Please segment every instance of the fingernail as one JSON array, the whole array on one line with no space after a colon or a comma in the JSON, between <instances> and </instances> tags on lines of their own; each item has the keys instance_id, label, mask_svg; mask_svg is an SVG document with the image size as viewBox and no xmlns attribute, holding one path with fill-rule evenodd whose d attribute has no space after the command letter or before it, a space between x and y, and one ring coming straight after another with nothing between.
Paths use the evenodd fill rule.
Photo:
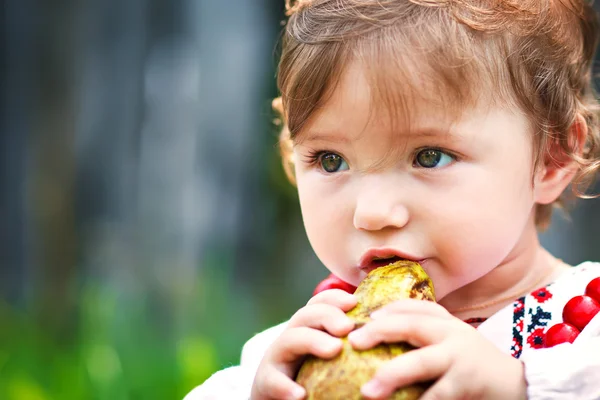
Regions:
<instances>
[{"instance_id":1,"label":"fingernail","mask_svg":"<svg viewBox=\"0 0 600 400\"><path fill-rule=\"evenodd\" d=\"M357 298L353 295L348 295L351 297L347 297L344 301L343 308L352 307L353 307L358 303Z\"/></svg>"},{"instance_id":2,"label":"fingernail","mask_svg":"<svg viewBox=\"0 0 600 400\"><path fill-rule=\"evenodd\" d=\"M341 340L339 339L331 339L324 343L322 348L326 351L331 351L337 349L341 344Z\"/></svg>"},{"instance_id":3,"label":"fingernail","mask_svg":"<svg viewBox=\"0 0 600 400\"><path fill-rule=\"evenodd\" d=\"M349 333L348 338L351 342L355 343L361 341L363 338L363 333L361 329L359 329Z\"/></svg>"},{"instance_id":4,"label":"fingernail","mask_svg":"<svg viewBox=\"0 0 600 400\"><path fill-rule=\"evenodd\" d=\"M299 400L304 399L305 395L305 390L301 387L296 386L292 391L292 394L293 398Z\"/></svg>"},{"instance_id":5,"label":"fingernail","mask_svg":"<svg viewBox=\"0 0 600 400\"><path fill-rule=\"evenodd\" d=\"M348 317L344 323L346 329L354 329L356 325L356 323L352 320L349 318Z\"/></svg>"},{"instance_id":6,"label":"fingernail","mask_svg":"<svg viewBox=\"0 0 600 400\"><path fill-rule=\"evenodd\" d=\"M375 319L379 318L385 314L385 311L381 310L376 310L370 314L370 318L373 319Z\"/></svg>"},{"instance_id":7,"label":"fingernail","mask_svg":"<svg viewBox=\"0 0 600 400\"><path fill-rule=\"evenodd\" d=\"M383 389L379 382L375 380L371 380L364 385L362 386L361 391L362 394L367 397L377 398L382 396L383 392Z\"/></svg>"}]
</instances>

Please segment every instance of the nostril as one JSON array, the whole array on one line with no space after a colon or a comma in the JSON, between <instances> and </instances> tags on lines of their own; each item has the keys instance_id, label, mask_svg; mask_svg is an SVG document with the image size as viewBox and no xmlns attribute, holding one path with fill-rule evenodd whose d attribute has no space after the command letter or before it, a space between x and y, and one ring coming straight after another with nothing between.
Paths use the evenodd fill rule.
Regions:
<instances>
[{"instance_id":1,"label":"nostril","mask_svg":"<svg viewBox=\"0 0 600 400\"><path fill-rule=\"evenodd\" d=\"M405 227L409 221L409 214L408 210L405 206L398 204L384 204L372 202L366 204L361 200L354 211L353 222L354 227L358 230L365 231L378 231L386 229L397 229Z\"/></svg>"}]
</instances>

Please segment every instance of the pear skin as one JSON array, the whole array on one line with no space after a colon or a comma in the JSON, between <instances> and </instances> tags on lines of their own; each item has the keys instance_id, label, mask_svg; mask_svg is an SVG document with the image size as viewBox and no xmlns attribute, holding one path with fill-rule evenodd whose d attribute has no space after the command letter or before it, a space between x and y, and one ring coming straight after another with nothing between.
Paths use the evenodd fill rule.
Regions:
<instances>
[{"instance_id":1,"label":"pear skin","mask_svg":"<svg viewBox=\"0 0 600 400\"><path fill-rule=\"evenodd\" d=\"M340 354L333 359L325 360L310 356L305 359L295 380L307 390L307 400L360 400L364 399L360 392L362 385L369 381L377 370L383 363L414 349L414 347L406 343L381 344L367 350L361 351L354 350L346 338L342 338L343 348ZM408 261L400 261L372 270L360 284L355 292L358 302L354 308L346 313L355 323L355 330L370 320L370 313L387 304L401 299L412 298L435 301L435 295L432 282L419 263ZM389 398L395 400L409 400L418 399L427 388L429 384L416 384L398 390Z\"/></svg>"}]
</instances>

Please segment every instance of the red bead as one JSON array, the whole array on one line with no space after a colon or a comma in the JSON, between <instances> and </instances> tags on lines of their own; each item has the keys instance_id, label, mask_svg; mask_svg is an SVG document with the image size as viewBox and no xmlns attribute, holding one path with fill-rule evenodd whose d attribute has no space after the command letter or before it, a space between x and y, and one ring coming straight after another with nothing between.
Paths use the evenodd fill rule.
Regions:
<instances>
[{"instance_id":1,"label":"red bead","mask_svg":"<svg viewBox=\"0 0 600 400\"><path fill-rule=\"evenodd\" d=\"M551 327L545 334L544 347L548 348L559 344L568 342L572 344L580 332L576 327L567 323L558 323Z\"/></svg>"},{"instance_id":2,"label":"red bead","mask_svg":"<svg viewBox=\"0 0 600 400\"><path fill-rule=\"evenodd\" d=\"M342 280L336 276L331 273L329 276L319 283L316 287L313 292L313 296L323 291L331 289L340 289L352 294L356 291L356 287Z\"/></svg>"},{"instance_id":3,"label":"red bead","mask_svg":"<svg viewBox=\"0 0 600 400\"><path fill-rule=\"evenodd\" d=\"M600 277L598 277L589 282L587 286L585 291L585 295L592 297L595 300L600 303Z\"/></svg>"},{"instance_id":4,"label":"red bead","mask_svg":"<svg viewBox=\"0 0 600 400\"><path fill-rule=\"evenodd\" d=\"M580 330L582 330L597 313L600 312L600 303L593 299L592 297L584 295L585 296L576 296L567 302L563 309L563 321L571 324Z\"/></svg>"}]
</instances>

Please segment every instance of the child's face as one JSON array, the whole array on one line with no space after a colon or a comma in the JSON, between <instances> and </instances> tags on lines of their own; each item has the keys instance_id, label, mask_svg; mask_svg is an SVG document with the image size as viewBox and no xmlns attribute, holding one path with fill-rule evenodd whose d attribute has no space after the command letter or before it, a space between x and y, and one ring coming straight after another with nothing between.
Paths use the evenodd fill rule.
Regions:
<instances>
[{"instance_id":1,"label":"child's face","mask_svg":"<svg viewBox=\"0 0 600 400\"><path fill-rule=\"evenodd\" d=\"M532 185L532 143L527 118L511 108L482 107L466 110L459 119L444 115L443 108L423 102L412 105L411 132L400 126L392 133L388 119L371 112L371 92L361 69L354 65L347 70L329 101L311 120L294 149L296 176L302 213L309 240L317 255L329 270L348 282L357 285L366 275L369 268L361 268L361 263L370 263L369 250L380 250L379 256L393 255L420 261L433 280L438 300L485 275L498 266L516 258L537 240L533 218L535 201ZM313 163L310 158L321 151L320 162Z\"/></svg>"}]
</instances>

